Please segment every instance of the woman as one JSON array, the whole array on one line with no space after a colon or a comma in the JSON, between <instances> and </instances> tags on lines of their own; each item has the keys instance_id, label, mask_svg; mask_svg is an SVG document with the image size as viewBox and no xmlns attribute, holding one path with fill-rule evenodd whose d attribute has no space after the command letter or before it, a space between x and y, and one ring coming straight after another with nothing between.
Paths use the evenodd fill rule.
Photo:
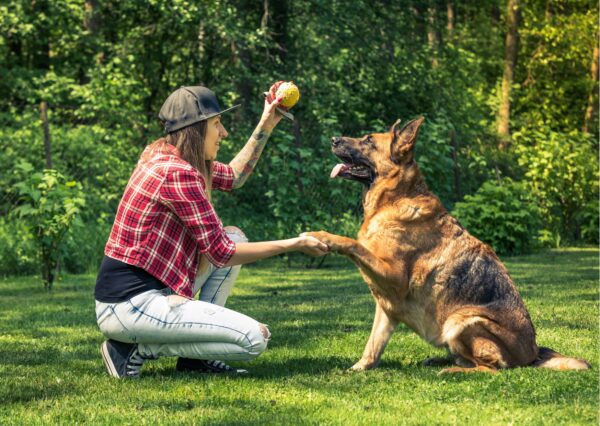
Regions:
<instances>
[{"instance_id":1,"label":"woman","mask_svg":"<svg viewBox=\"0 0 600 426\"><path fill-rule=\"evenodd\" d=\"M176 369L218 372L240 372L217 360L251 360L265 351L270 334L266 326L247 316L223 307L241 265L293 250L316 256L326 254L328 247L314 238L302 236L285 240L249 243L238 228L224 228L210 201L211 189L226 191L241 187L252 172L272 131L283 116L276 110L282 100L274 98L279 82L270 88L259 124L246 144L229 165L216 162L220 141L229 135L220 120L221 114L238 106L221 111L214 92L202 86L182 87L170 95L158 115L165 124L166 137L155 141L144 150L121 199L99 272L95 291L97 320L101 331L108 339L101 346L103 361L110 375L119 378L138 378L143 361L164 356L180 356ZM193 299L199 291L199 300Z\"/></svg>"}]
</instances>

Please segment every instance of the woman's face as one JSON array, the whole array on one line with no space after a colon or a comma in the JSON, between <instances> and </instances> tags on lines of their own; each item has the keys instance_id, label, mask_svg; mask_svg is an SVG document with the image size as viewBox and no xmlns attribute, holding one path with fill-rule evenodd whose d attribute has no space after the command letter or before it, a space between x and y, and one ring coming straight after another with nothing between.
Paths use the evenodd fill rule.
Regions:
<instances>
[{"instance_id":1,"label":"woman's face","mask_svg":"<svg viewBox=\"0 0 600 426\"><path fill-rule=\"evenodd\" d=\"M222 139L227 137L228 133L224 127L221 122L221 116L215 116L207 120L207 125L204 148L204 152L205 160L215 160L218 152L220 143Z\"/></svg>"}]
</instances>

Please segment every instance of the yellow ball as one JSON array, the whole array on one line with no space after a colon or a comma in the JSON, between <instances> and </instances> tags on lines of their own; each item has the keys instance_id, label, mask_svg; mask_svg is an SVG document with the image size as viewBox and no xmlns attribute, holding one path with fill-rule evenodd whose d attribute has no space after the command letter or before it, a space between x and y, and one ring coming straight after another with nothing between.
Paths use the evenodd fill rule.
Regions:
<instances>
[{"instance_id":1,"label":"yellow ball","mask_svg":"<svg viewBox=\"0 0 600 426\"><path fill-rule=\"evenodd\" d=\"M292 82L283 82L278 88L276 94L277 98L282 97L281 105L287 108L291 108L297 103L300 97L299 90L297 86Z\"/></svg>"}]
</instances>

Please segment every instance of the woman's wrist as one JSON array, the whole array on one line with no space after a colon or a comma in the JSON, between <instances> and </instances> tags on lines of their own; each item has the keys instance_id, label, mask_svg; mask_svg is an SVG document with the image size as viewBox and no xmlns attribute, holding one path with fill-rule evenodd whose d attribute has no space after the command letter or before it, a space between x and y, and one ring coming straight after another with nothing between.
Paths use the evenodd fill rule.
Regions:
<instances>
[{"instance_id":1,"label":"woman's wrist","mask_svg":"<svg viewBox=\"0 0 600 426\"><path fill-rule=\"evenodd\" d=\"M263 118L261 118L256 128L256 131L261 131L265 132L269 134L272 132L275 127L276 126L268 121L270 120Z\"/></svg>"},{"instance_id":2,"label":"woman's wrist","mask_svg":"<svg viewBox=\"0 0 600 426\"><path fill-rule=\"evenodd\" d=\"M300 237L295 237L287 240L289 242L289 246L288 251L294 251L300 249L302 245L302 242Z\"/></svg>"}]
</instances>

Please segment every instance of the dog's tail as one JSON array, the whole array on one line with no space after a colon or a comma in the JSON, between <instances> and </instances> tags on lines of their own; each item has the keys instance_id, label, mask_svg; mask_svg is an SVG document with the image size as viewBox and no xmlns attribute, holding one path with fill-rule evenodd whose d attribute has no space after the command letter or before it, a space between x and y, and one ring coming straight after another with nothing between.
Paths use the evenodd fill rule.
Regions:
<instances>
[{"instance_id":1,"label":"dog's tail","mask_svg":"<svg viewBox=\"0 0 600 426\"><path fill-rule=\"evenodd\" d=\"M582 359L567 357L551 349L544 347L539 347L539 351L537 359L530 365L534 367L545 368L556 370L586 370L591 368L591 365L586 361Z\"/></svg>"}]
</instances>

